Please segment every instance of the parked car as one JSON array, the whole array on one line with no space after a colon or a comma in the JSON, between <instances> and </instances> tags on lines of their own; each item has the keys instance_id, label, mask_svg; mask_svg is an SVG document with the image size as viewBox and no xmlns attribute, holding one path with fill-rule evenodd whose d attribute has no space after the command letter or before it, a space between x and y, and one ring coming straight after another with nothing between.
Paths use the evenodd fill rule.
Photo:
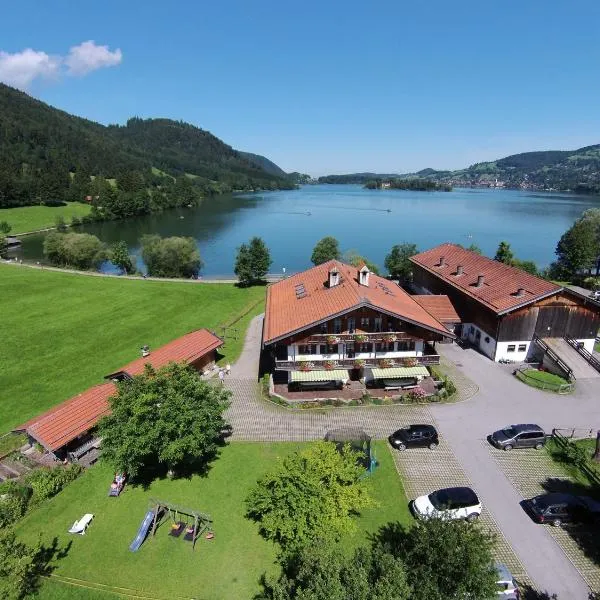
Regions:
<instances>
[{"instance_id":1,"label":"parked car","mask_svg":"<svg viewBox=\"0 0 600 600\"><path fill-rule=\"evenodd\" d=\"M388 440L394 448L401 451L411 447L427 447L433 450L439 445L438 433L433 425L422 424L418 424L403 428L398 430L389 436Z\"/></svg>"},{"instance_id":2,"label":"parked car","mask_svg":"<svg viewBox=\"0 0 600 600\"><path fill-rule=\"evenodd\" d=\"M566 493L547 493L535 497L524 502L525 507L536 523L551 524L558 527L564 523L581 523L600 522L600 502L586 496L577 496Z\"/></svg>"},{"instance_id":3,"label":"parked car","mask_svg":"<svg viewBox=\"0 0 600 600\"><path fill-rule=\"evenodd\" d=\"M498 573L497 588L497 595L503 600L519 600L520 596L520 591L517 584L507 566L500 563L496 563L495 566Z\"/></svg>"},{"instance_id":4,"label":"parked car","mask_svg":"<svg viewBox=\"0 0 600 600\"><path fill-rule=\"evenodd\" d=\"M519 424L508 426L491 434L488 439L497 448L508 451L514 448L531 448L540 449L545 445L547 436L542 428L534 424Z\"/></svg>"},{"instance_id":5,"label":"parked car","mask_svg":"<svg viewBox=\"0 0 600 600\"><path fill-rule=\"evenodd\" d=\"M439 490L417 498L411 504L411 509L416 518L446 518L454 520L465 519L470 522L477 520L480 515L482 510L482 506L476 494L471 488L465 487L453 487Z\"/></svg>"}]
</instances>

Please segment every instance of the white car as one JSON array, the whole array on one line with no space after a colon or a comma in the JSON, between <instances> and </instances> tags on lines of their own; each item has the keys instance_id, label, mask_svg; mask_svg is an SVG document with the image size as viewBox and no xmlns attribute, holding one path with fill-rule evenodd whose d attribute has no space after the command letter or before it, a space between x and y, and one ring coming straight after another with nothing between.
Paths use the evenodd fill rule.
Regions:
<instances>
[{"instance_id":1,"label":"white car","mask_svg":"<svg viewBox=\"0 0 600 600\"><path fill-rule=\"evenodd\" d=\"M470 522L475 521L480 515L482 510L482 506L476 494L471 488L465 487L456 487L438 490L428 495L420 496L413 501L411 507L414 514L417 518L445 518L453 520L464 519Z\"/></svg>"}]
</instances>

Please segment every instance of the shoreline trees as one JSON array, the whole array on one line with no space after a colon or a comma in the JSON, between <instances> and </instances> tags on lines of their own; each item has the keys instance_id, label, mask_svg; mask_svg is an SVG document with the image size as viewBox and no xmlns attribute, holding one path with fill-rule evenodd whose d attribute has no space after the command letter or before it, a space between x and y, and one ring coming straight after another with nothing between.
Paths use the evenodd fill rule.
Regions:
<instances>
[{"instance_id":1,"label":"shoreline trees","mask_svg":"<svg viewBox=\"0 0 600 600\"><path fill-rule=\"evenodd\" d=\"M269 249L261 238L255 236L250 240L248 244L244 243L238 248L237 254L234 265L234 273L238 277L240 285L245 286L264 282L272 262Z\"/></svg>"}]
</instances>

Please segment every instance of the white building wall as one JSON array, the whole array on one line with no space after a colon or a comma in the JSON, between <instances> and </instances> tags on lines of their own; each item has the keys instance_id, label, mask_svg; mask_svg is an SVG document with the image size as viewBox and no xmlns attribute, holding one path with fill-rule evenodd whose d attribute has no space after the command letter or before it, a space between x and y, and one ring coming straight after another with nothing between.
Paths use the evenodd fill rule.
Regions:
<instances>
[{"instance_id":1,"label":"white building wall","mask_svg":"<svg viewBox=\"0 0 600 600\"><path fill-rule=\"evenodd\" d=\"M579 343L583 343L584 348L588 351L588 352L593 353L595 342L595 338L590 338L592 339L577 339L576 341Z\"/></svg>"},{"instance_id":2,"label":"white building wall","mask_svg":"<svg viewBox=\"0 0 600 600\"><path fill-rule=\"evenodd\" d=\"M527 340L521 341L499 342L497 344L495 360L497 361L503 359L518 362L522 362L526 359L532 342Z\"/></svg>"}]
</instances>

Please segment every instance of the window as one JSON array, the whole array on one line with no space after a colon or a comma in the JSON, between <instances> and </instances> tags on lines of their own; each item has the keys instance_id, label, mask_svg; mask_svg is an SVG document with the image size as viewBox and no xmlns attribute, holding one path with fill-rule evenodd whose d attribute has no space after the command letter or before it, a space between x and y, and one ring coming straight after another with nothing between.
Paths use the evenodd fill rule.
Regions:
<instances>
[{"instance_id":1,"label":"window","mask_svg":"<svg viewBox=\"0 0 600 600\"><path fill-rule=\"evenodd\" d=\"M379 352L387 352L394 351L394 342L381 342L376 344L376 351Z\"/></svg>"},{"instance_id":2,"label":"window","mask_svg":"<svg viewBox=\"0 0 600 600\"><path fill-rule=\"evenodd\" d=\"M527 349L527 345L525 344L519 344L518 349L519 352L525 352Z\"/></svg>"},{"instance_id":3,"label":"window","mask_svg":"<svg viewBox=\"0 0 600 600\"><path fill-rule=\"evenodd\" d=\"M382 317L376 317L374 320L374 331L377 332L381 332L382 330Z\"/></svg>"},{"instance_id":4,"label":"window","mask_svg":"<svg viewBox=\"0 0 600 600\"><path fill-rule=\"evenodd\" d=\"M341 333L341 320L340 318L336 318L335 320L334 318L333 331L336 335L337 334Z\"/></svg>"},{"instance_id":5,"label":"window","mask_svg":"<svg viewBox=\"0 0 600 600\"><path fill-rule=\"evenodd\" d=\"M507 350L507 352L515 352L516 345L514 344L510 344L512 345L508 345Z\"/></svg>"},{"instance_id":6,"label":"window","mask_svg":"<svg viewBox=\"0 0 600 600\"><path fill-rule=\"evenodd\" d=\"M364 353L368 353L372 352L372 343L367 342L365 343L360 343L359 346L359 352Z\"/></svg>"},{"instance_id":7,"label":"window","mask_svg":"<svg viewBox=\"0 0 600 600\"><path fill-rule=\"evenodd\" d=\"M299 354L317 354L317 346L314 344L311 344L307 345L300 345L298 346L298 350Z\"/></svg>"},{"instance_id":8,"label":"window","mask_svg":"<svg viewBox=\"0 0 600 600\"><path fill-rule=\"evenodd\" d=\"M354 317L349 317L347 321L348 329L349 332L352 333L355 331L355 321Z\"/></svg>"},{"instance_id":9,"label":"window","mask_svg":"<svg viewBox=\"0 0 600 600\"><path fill-rule=\"evenodd\" d=\"M367 317L361 317L360 321L361 325L361 329L362 327L364 329L369 327L369 318Z\"/></svg>"},{"instance_id":10,"label":"window","mask_svg":"<svg viewBox=\"0 0 600 600\"><path fill-rule=\"evenodd\" d=\"M326 334L327 332L328 326L327 328L327 323L323 323L320 325L320 329L321 333Z\"/></svg>"},{"instance_id":11,"label":"window","mask_svg":"<svg viewBox=\"0 0 600 600\"><path fill-rule=\"evenodd\" d=\"M354 358L355 354L355 348L354 343L347 343L346 346L346 356L349 358Z\"/></svg>"},{"instance_id":12,"label":"window","mask_svg":"<svg viewBox=\"0 0 600 600\"><path fill-rule=\"evenodd\" d=\"M336 344L326 344L324 345L320 345L320 354L333 354L338 352L338 345Z\"/></svg>"},{"instance_id":13,"label":"window","mask_svg":"<svg viewBox=\"0 0 600 600\"><path fill-rule=\"evenodd\" d=\"M474 334L475 330L476 329L472 326L470 326L470 334Z\"/></svg>"},{"instance_id":14,"label":"window","mask_svg":"<svg viewBox=\"0 0 600 600\"><path fill-rule=\"evenodd\" d=\"M415 342L413 341L400 341L402 342L398 342L398 351L414 351L415 349Z\"/></svg>"}]
</instances>

